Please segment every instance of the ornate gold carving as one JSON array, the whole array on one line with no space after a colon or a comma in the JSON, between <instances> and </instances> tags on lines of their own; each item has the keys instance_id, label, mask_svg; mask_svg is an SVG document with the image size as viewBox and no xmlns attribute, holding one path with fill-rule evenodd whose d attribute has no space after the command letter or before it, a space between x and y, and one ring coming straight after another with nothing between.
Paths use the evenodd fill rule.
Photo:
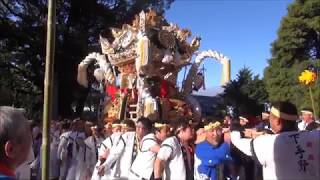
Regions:
<instances>
[{"instance_id":1,"label":"ornate gold carving","mask_svg":"<svg viewBox=\"0 0 320 180\"><path fill-rule=\"evenodd\" d=\"M161 24L163 17L157 14L155 10L151 9L152 10L148 10L150 11L146 13L146 25L150 27L160 27L161 25Z\"/></svg>"},{"instance_id":2,"label":"ornate gold carving","mask_svg":"<svg viewBox=\"0 0 320 180\"><path fill-rule=\"evenodd\" d=\"M178 40L182 41L186 41L188 37L189 38L191 35L191 31L188 29L179 29L177 32L177 36Z\"/></svg>"},{"instance_id":3,"label":"ornate gold carving","mask_svg":"<svg viewBox=\"0 0 320 180\"><path fill-rule=\"evenodd\" d=\"M158 33L158 39L162 46L166 48L167 49L172 49L174 48L176 44L175 40L175 36L171 33L167 31L163 30L160 30Z\"/></svg>"},{"instance_id":4,"label":"ornate gold carving","mask_svg":"<svg viewBox=\"0 0 320 180\"><path fill-rule=\"evenodd\" d=\"M200 37L196 37L191 41L190 46L193 51L199 50L198 49L200 45L201 38Z\"/></svg>"},{"instance_id":5,"label":"ornate gold carving","mask_svg":"<svg viewBox=\"0 0 320 180\"><path fill-rule=\"evenodd\" d=\"M138 73L134 69L135 60L136 62L139 58L137 44L142 36L147 37L150 41L150 49L149 54L151 61L141 69L146 76L158 76L162 78L171 70L179 71L184 66L188 65L194 52L200 47L200 38L196 37L189 44L188 40L191 35L191 31L187 29L183 29L175 24L169 24L163 20L162 16L158 14L153 10L149 10L145 12L141 12L138 16L137 14L131 25L127 24L124 24L121 29L113 28L111 29L114 40L113 42L109 42L106 38L101 37L100 41L103 53L107 55L109 60L112 65L117 66L121 73Z\"/></svg>"},{"instance_id":6,"label":"ornate gold carving","mask_svg":"<svg viewBox=\"0 0 320 180\"><path fill-rule=\"evenodd\" d=\"M129 74L135 74L136 72L135 65L133 63L129 63L121 66L120 65L118 70L122 73Z\"/></svg>"}]
</instances>

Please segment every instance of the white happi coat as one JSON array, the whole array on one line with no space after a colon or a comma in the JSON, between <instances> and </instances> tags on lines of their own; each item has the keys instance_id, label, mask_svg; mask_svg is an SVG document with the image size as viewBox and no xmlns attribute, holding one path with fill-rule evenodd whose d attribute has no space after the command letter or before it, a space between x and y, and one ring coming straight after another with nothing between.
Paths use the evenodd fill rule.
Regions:
<instances>
[{"instance_id":1,"label":"white happi coat","mask_svg":"<svg viewBox=\"0 0 320 180\"><path fill-rule=\"evenodd\" d=\"M91 179L92 174L96 163L97 163L98 159L97 160L98 149L103 141L105 139L98 137L100 138L96 138L93 136L91 136L87 138L84 143L85 143L85 147L84 154L85 154L84 161L84 167L82 175L81 174L82 179Z\"/></svg>"},{"instance_id":2,"label":"white happi coat","mask_svg":"<svg viewBox=\"0 0 320 180\"><path fill-rule=\"evenodd\" d=\"M310 132L303 131L299 132L294 131L271 135L269 134L259 136L251 142L251 139L246 139L241 137L239 132L231 132L231 140L234 145L243 152L248 155L256 157L263 167L263 178L266 180L304 180L320 180L320 169L319 165L320 157L320 130L315 130Z\"/></svg>"},{"instance_id":3,"label":"white happi coat","mask_svg":"<svg viewBox=\"0 0 320 180\"><path fill-rule=\"evenodd\" d=\"M59 178L60 180L64 180L66 177L67 173L67 169L69 165L69 162L67 154L67 146L69 141L69 136L71 133L71 131L66 131L68 132L65 132L60 135L60 139L58 147L57 156L60 162L60 171Z\"/></svg>"},{"instance_id":4,"label":"white happi coat","mask_svg":"<svg viewBox=\"0 0 320 180\"><path fill-rule=\"evenodd\" d=\"M61 161L60 172L60 179L73 180L77 180L80 178L82 169L78 167L81 166L83 162L83 160L80 156L82 155L80 154L84 154L84 144L80 144L79 145L78 140L84 140L85 138L85 133L81 132L73 131L68 131L70 132L63 133L60 138L60 141L58 149L58 157L62 162ZM72 157L68 157L68 146L71 142L72 144ZM77 144L78 146L80 148L77 148Z\"/></svg>"},{"instance_id":5,"label":"white happi coat","mask_svg":"<svg viewBox=\"0 0 320 180\"><path fill-rule=\"evenodd\" d=\"M105 176L100 179L128 179L129 175L129 171L131 167L132 162L133 148L134 148L135 132L127 132L122 135L121 135L120 139L117 144L110 149L110 153L106 160L103 164L105 167L105 174L109 174L111 167L114 168L115 174L114 172L113 177L111 177Z\"/></svg>"},{"instance_id":6,"label":"white happi coat","mask_svg":"<svg viewBox=\"0 0 320 180\"><path fill-rule=\"evenodd\" d=\"M120 131L119 133L114 133L110 136L105 139L101 144L98 150L98 155L99 157L104 155L105 151L110 149L117 144L121 136L121 135ZM102 163L98 160L93 171L92 178L90 179L94 180L107 179L113 177L115 177L116 169L117 168L112 168L105 172L105 175L101 177L98 174L98 168L101 164Z\"/></svg>"},{"instance_id":7,"label":"white happi coat","mask_svg":"<svg viewBox=\"0 0 320 180\"><path fill-rule=\"evenodd\" d=\"M73 156L71 166L68 173L66 180L82 180L83 171L85 168L85 145L84 141L86 138L86 136L84 132L77 132L72 134L74 139L76 143L73 144ZM77 150L77 146L78 144L78 148Z\"/></svg>"},{"instance_id":8,"label":"white happi coat","mask_svg":"<svg viewBox=\"0 0 320 180\"><path fill-rule=\"evenodd\" d=\"M116 132L118 133L113 133L112 135L108 137L103 141L102 142L100 146L98 151L98 155L101 156L103 155L106 149L110 149L108 150L112 149L110 148L117 144L122 134L121 132Z\"/></svg>"},{"instance_id":9,"label":"white happi coat","mask_svg":"<svg viewBox=\"0 0 320 180\"><path fill-rule=\"evenodd\" d=\"M163 178L167 180L181 179L182 180L186 179L186 170L183 157L183 153L182 152L180 143L177 137L173 136L164 140L156 157L167 162L164 168L164 173Z\"/></svg>"},{"instance_id":10,"label":"white happi coat","mask_svg":"<svg viewBox=\"0 0 320 180\"><path fill-rule=\"evenodd\" d=\"M50 140L51 138L50 147L50 179L57 178L59 177L59 173L58 152L58 148L60 140L60 131L56 130L53 130L50 134Z\"/></svg>"},{"instance_id":11,"label":"white happi coat","mask_svg":"<svg viewBox=\"0 0 320 180\"><path fill-rule=\"evenodd\" d=\"M155 135L151 133L143 137L140 144L140 151L132 164L130 172L131 174L129 178L130 179L139 179L143 178L146 179L150 179L151 176L154 168L154 162L156 157L156 153L152 152L149 148L156 146L154 145L158 145Z\"/></svg>"}]
</instances>

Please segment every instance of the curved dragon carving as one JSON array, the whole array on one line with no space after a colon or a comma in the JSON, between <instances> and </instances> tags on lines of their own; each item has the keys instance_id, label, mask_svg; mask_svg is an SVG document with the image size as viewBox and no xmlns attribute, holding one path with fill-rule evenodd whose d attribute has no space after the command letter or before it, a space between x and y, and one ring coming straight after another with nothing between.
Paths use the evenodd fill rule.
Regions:
<instances>
[{"instance_id":1,"label":"curved dragon carving","mask_svg":"<svg viewBox=\"0 0 320 180\"><path fill-rule=\"evenodd\" d=\"M223 85L230 81L230 59L222 54L216 51L210 50L206 50L208 51L203 51L197 54L196 58L195 59L195 63L193 63L191 67L185 80L184 81L182 91L184 95L187 95L191 93L192 91L195 80L197 77L197 73L200 66L204 60L204 59L208 58L212 58L217 60L223 65L222 76L222 85Z\"/></svg>"},{"instance_id":2,"label":"curved dragon carving","mask_svg":"<svg viewBox=\"0 0 320 180\"><path fill-rule=\"evenodd\" d=\"M95 53L91 53L84 58L78 66L78 71L77 80L79 84L83 86L88 88L87 70L88 66L92 63L94 63L100 67L96 69L95 68L94 75L98 82L103 83L101 82L105 81L110 84L115 84L116 77L115 75L111 64L106 61L105 55L103 55L99 53L93 52Z\"/></svg>"}]
</instances>

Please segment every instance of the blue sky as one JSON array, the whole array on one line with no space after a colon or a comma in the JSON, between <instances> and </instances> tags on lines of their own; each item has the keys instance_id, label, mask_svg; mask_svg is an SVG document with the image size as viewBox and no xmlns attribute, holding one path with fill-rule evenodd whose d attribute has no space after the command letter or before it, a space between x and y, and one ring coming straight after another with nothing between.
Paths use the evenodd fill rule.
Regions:
<instances>
[{"instance_id":1,"label":"blue sky","mask_svg":"<svg viewBox=\"0 0 320 180\"><path fill-rule=\"evenodd\" d=\"M220 52L231 59L231 79L234 79L239 70L245 66L248 67L256 74L263 76L263 70L267 65L267 59L271 58L270 50L271 44L277 37L277 33L282 17L287 14L287 6L294 0L175 0L170 9L166 11L165 16L169 22L176 23L181 27L190 29L193 35L198 35L202 37L200 51L205 50L212 49ZM209 88L220 86L221 73L222 69L221 65L216 61L208 58L204 64L206 69L206 87Z\"/></svg>"}]
</instances>

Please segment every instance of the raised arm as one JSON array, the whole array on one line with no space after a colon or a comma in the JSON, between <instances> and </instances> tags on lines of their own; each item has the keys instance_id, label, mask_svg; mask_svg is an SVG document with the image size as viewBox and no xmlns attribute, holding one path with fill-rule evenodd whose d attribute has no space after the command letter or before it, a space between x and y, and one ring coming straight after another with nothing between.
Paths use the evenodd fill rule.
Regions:
<instances>
[{"instance_id":1,"label":"raised arm","mask_svg":"<svg viewBox=\"0 0 320 180\"><path fill-rule=\"evenodd\" d=\"M237 148L241 151L247 155L252 156L251 150L251 146L250 144L252 140L253 139L246 138L242 138L240 132L236 131L232 131L231 134L231 139L232 145L233 143L236 147Z\"/></svg>"}]
</instances>

